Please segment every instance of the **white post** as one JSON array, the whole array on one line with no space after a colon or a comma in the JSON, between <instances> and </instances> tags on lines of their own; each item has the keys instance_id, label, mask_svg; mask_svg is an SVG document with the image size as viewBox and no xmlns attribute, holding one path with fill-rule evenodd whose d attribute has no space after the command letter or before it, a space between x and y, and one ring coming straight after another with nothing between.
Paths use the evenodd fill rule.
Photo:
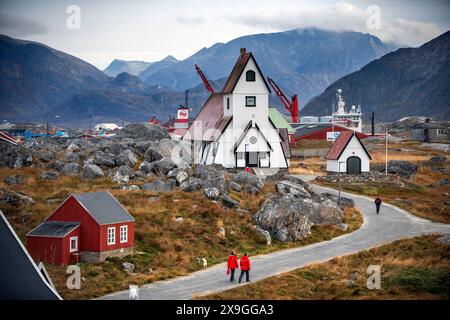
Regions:
<instances>
[{"instance_id":1,"label":"white post","mask_svg":"<svg viewBox=\"0 0 450 320\"><path fill-rule=\"evenodd\" d=\"M385 132L385 175L389 174L388 173L388 136L387 138L388 132L388 126L386 123Z\"/></svg>"}]
</instances>

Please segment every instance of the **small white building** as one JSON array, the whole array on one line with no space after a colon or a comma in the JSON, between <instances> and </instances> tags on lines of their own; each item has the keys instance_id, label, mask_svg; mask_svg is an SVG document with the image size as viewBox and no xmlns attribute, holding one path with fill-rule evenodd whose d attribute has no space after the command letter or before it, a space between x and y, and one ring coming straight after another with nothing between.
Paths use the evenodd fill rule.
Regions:
<instances>
[{"instance_id":1,"label":"small white building","mask_svg":"<svg viewBox=\"0 0 450 320\"><path fill-rule=\"evenodd\" d=\"M99 124L95 125L94 130L98 132L108 132L113 131L119 128L115 123L97 123Z\"/></svg>"},{"instance_id":2,"label":"small white building","mask_svg":"<svg viewBox=\"0 0 450 320\"><path fill-rule=\"evenodd\" d=\"M370 163L371 157L367 150L361 141L356 132L352 131L342 131L332 146L328 151L325 157L327 164L327 172L338 172L350 174L359 174L362 172L370 172Z\"/></svg>"},{"instance_id":3,"label":"small white building","mask_svg":"<svg viewBox=\"0 0 450 320\"><path fill-rule=\"evenodd\" d=\"M242 48L241 53L221 92L212 94L208 99L182 139L192 141L193 162L197 164L220 164L227 168L242 167L252 167L285 168L289 167L290 150L288 132L286 128L277 128L269 116L269 97L270 89L252 53Z\"/></svg>"}]
</instances>

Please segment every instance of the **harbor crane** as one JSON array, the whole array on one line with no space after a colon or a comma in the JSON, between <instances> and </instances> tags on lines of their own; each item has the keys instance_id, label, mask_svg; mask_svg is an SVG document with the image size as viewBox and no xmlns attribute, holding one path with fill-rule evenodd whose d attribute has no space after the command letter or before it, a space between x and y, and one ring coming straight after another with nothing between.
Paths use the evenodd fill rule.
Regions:
<instances>
[{"instance_id":1,"label":"harbor crane","mask_svg":"<svg viewBox=\"0 0 450 320\"><path fill-rule=\"evenodd\" d=\"M213 88L210 84L206 77L200 68L196 63L195 65L195 69L196 69L204 84L208 92L211 92L209 93L214 94L215 92Z\"/></svg>"},{"instance_id":2,"label":"harbor crane","mask_svg":"<svg viewBox=\"0 0 450 320\"><path fill-rule=\"evenodd\" d=\"M268 77L267 78L268 82L275 92L277 96L278 96L285 107L290 113L291 117L293 123L298 123L298 98L296 94L293 95L290 100L286 97L282 91L274 81L274 80Z\"/></svg>"}]
</instances>

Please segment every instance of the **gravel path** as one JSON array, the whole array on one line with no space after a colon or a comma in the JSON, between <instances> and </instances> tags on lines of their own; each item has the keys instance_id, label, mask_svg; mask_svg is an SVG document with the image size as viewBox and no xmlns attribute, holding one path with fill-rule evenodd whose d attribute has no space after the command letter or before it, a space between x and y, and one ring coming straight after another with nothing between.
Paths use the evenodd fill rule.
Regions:
<instances>
[{"instance_id":1,"label":"gravel path","mask_svg":"<svg viewBox=\"0 0 450 320\"><path fill-rule=\"evenodd\" d=\"M306 246L276 252L264 255L250 257L252 264L252 269L250 275L252 281L256 281L315 263L325 262L334 258L355 253L404 238L409 238L431 233L444 234L450 234L450 225L432 222L412 215L407 212L389 204L383 204L379 215L376 214L373 199L366 197L342 192L343 196L354 199L356 206L362 213L364 217L364 222L360 229L349 234L344 235L331 240ZM222 263L186 276L164 281L155 282L139 288L139 299L160 299L164 300L189 299L196 295L202 295L226 290L237 286L237 284L230 284L226 275L226 264ZM99 299L128 299L128 291L122 291L105 296ZM316 186L312 187L317 192L327 191L337 194L337 190Z\"/></svg>"}]
</instances>

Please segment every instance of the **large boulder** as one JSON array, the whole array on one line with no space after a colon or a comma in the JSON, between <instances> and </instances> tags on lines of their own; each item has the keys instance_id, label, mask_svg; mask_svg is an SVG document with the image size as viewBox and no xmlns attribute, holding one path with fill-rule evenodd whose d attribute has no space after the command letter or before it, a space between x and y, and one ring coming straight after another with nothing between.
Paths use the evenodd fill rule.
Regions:
<instances>
[{"instance_id":1,"label":"large boulder","mask_svg":"<svg viewBox=\"0 0 450 320\"><path fill-rule=\"evenodd\" d=\"M58 179L59 175L57 172L44 171L39 175L39 179L42 180L54 180Z\"/></svg>"},{"instance_id":2,"label":"large boulder","mask_svg":"<svg viewBox=\"0 0 450 320\"><path fill-rule=\"evenodd\" d=\"M114 157L114 154L107 153L100 151L98 151L94 153L93 159L93 163L102 167L115 167L116 165Z\"/></svg>"},{"instance_id":3,"label":"large boulder","mask_svg":"<svg viewBox=\"0 0 450 320\"><path fill-rule=\"evenodd\" d=\"M157 192L168 192L172 191L175 187L175 181L170 179L166 180L160 179L155 179L155 180L149 183L147 183L141 186L142 191L143 190Z\"/></svg>"},{"instance_id":4,"label":"large boulder","mask_svg":"<svg viewBox=\"0 0 450 320\"><path fill-rule=\"evenodd\" d=\"M242 186L244 191L249 193L256 194L260 192L264 185L264 180L260 178L254 174L246 171L242 171L238 173L233 177L232 181L241 185Z\"/></svg>"},{"instance_id":5,"label":"large boulder","mask_svg":"<svg viewBox=\"0 0 450 320\"><path fill-rule=\"evenodd\" d=\"M24 193L16 192L10 190L4 189L0 189L0 203L3 203L13 205L17 205L20 203L24 203L28 205L34 203L34 201L31 197Z\"/></svg>"},{"instance_id":6,"label":"large boulder","mask_svg":"<svg viewBox=\"0 0 450 320\"><path fill-rule=\"evenodd\" d=\"M67 152L64 157L66 162L78 162L80 159L80 157L79 153L75 152Z\"/></svg>"},{"instance_id":7,"label":"large boulder","mask_svg":"<svg viewBox=\"0 0 450 320\"><path fill-rule=\"evenodd\" d=\"M341 207L343 208L347 208L345 207L351 208L355 207L355 202L353 199L341 196ZM319 195L324 200L329 199L335 203L337 204L339 203L339 199L338 195L335 195L331 193L326 192Z\"/></svg>"},{"instance_id":8,"label":"large boulder","mask_svg":"<svg viewBox=\"0 0 450 320\"><path fill-rule=\"evenodd\" d=\"M163 157L155 148L154 146L151 146L145 151L144 156L144 160L148 162L152 162L157 161L162 159Z\"/></svg>"},{"instance_id":9,"label":"large boulder","mask_svg":"<svg viewBox=\"0 0 450 320\"><path fill-rule=\"evenodd\" d=\"M186 192L194 192L199 190L202 189L203 185L202 184L202 180L198 178L194 177L191 177L181 183L180 186L180 190Z\"/></svg>"},{"instance_id":10,"label":"large boulder","mask_svg":"<svg viewBox=\"0 0 450 320\"><path fill-rule=\"evenodd\" d=\"M171 159L167 158L164 158L160 160L155 162L155 172L161 175L167 175L169 171L176 168L177 167L176 165Z\"/></svg>"},{"instance_id":11,"label":"large boulder","mask_svg":"<svg viewBox=\"0 0 450 320\"><path fill-rule=\"evenodd\" d=\"M55 170L59 172L62 171L65 165L65 163L64 162L60 160L58 160L54 161L55 162L49 164L48 167L49 168Z\"/></svg>"},{"instance_id":12,"label":"large boulder","mask_svg":"<svg viewBox=\"0 0 450 320\"><path fill-rule=\"evenodd\" d=\"M84 168L82 177L85 179L89 180L104 176L104 173L100 167L94 164L87 164Z\"/></svg>"},{"instance_id":13,"label":"large boulder","mask_svg":"<svg viewBox=\"0 0 450 320\"><path fill-rule=\"evenodd\" d=\"M225 175L226 171L224 167L220 165L196 165L193 171L193 176L201 180L202 186L204 188L208 188L215 187L219 189L220 193L226 192L226 188Z\"/></svg>"},{"instance_id":14,"label":"large boulder","mask_svg":"<svg viewBox=\"0 0 450 320\"><path fill-rule=\"evenodd\" d=\"M63 167L62 172L63 174L71 176L75 176L79 174L80 168L79 164L77 163L68 163Z\"/></svg>"},{"instance_id":15,"label":"large boulder","mask_svg":"<svg viewBox=\"0 0 450 320\"><path fill-rule=\"evenodd\" d=\"M116 139L125 138L129 138L134 139L140 141L156 141L164 139L169 137L167 129L161 127L161 126L148 123L133 123L135 124L130 124L126 126L117 133L115 137Z\"/></svg>"},{"instance_id":16,"label":"large boulder","mask_svg":"<svg viewBox=\"0 0 450 320\"><path fill-rule=\"evenodd\" d=\"M271 236L281 241L295 241L303 238L310 234L311 227L315 224L341 224L342 211L330 200L326 200L320 203L311 198L300 198L287 193L283 195L272 195L264 202L260 209L253 217L257 225L271 234Z\"/></svg>"},{"instance_id":17,"label":"large boulder","mask_svg":"<svg viewBox=\"0 0 450 320\"><path fill-rule=\"evenodd\" d=\"M311 197L310 193L306 191L304 187L302 185L293 183L293 182L285 180L280 181L276 182L277 191L282 194L290 194L297 197Z\"/></svg>"},{"instance_id":18,"label":"large boulder","mask_svg":"<svg viewBox=\"0 0 450 320\"><path fill-rule=\"evenodd\" d=\"M204 189L205 196L210 199L214 200L218 198L220 194L219 190L215 187L210 187L212 188L208 188Z\"/></svg>"},{"instance_id":19,"label":"large boulder","mask_svg":"<svg viewBox=\"0 0 450 320\"><path fill-rule=\"evenodd\" d=\"M127 149L123 151L116 157L115 161L117 166L121 166L125 165L133 167L137 162L138 160L136 156L131 150Z\"/></svg>"},{"instance_id":20,"label":"large boulder","mask_svg":"<svg viewBox=\"0 0 450 320\"><path fill-rule=\"evenodd\" d=\"M429 161L431 164L438 165L442 165L446 163L447 162L447 158L446 157L441 155L437 155L430 158Z\"/></svg>"},{"instance_id":21,"label":"large boulder","mask_svg":"<svg viewBox=\"0 0 450 320\"><path fill-rule=\"evenodd\" d=\"M146 174L151 173L149 172L154 172L155 168L155 162L153 162L143 161L140 165L138 169Z\"/></svg>"},{"instance_id":22,"label":"large boulder","mask_svg":"<svg viewBox=\"0 0 450 320\"><path fill-rule=\"evenodd\" d=\"M4 182L9 185L13 186L16 185L20 185L24 183L25 181L25 176L18 174L20 175L11 176L7 176L4 178Z\"/></svg>"},{"instance_id":23,"label":"large boulder","mask_svg":"<svg viewBox=\"0 0 450 320\"><path fill-rule=\"evenodd\" d=\"M235 209L239 207L239 202L231 197L231 196L227 194L223 194L220 196L220 200L223 206L230 208Z\"/></svg>"},{"instance_id":24,"label":"large boulder","mask_svg":"<svg viewBox=\"0 0 450 320\"><path fill-rule=\"evenodd\" d=\"M126 165L124 165L120 167L119 168L115 173L113 177L113 181L119 183L127 183L132 179L134 178L134 173L132 169L128 166Z\"/></svg>"},{"instance_id":25,"label":"large boulder","mask_svg":"<svg viewBox=\"0 0 450 320\"><path fill-rule=\"evenodd\" d=\"M175 179L179 185L183 182L187 180L192 174L192 169L188 168L184 169L180 168L175 168L177 169L172 169L172 170L168 172L167 176L172 179Z\"/></svg>"},{"instance_id":26,"label":"large boulder","mask_svg":"<svg viewBox=\"0 0 450 320\"><path fill-rule=\"evenodd\" d=\"M44 162L49 162L55 159L55 154L52 152L48 150L42 150L38 155L38 159Z\"/></svg>"},{"instance_id":27,"label":"large boulder","mask_svg":"<svg viewBox=\"0 0 450 320\"><path fill-rule=\"evenodd\" d=\"M0 167L20 168L31 165L33 161L32 153L28 149L23 146L19 145L15 146L11 144L4 142L0 141Z\"/></svg>"},{"instance_id":28,"label":"large boulder","mask_svg":"<svg viewBox=\"0 0 450 320\"><path fill-rule=\"evenodd\" d=\"M392 160L388 162L388 173L393 174L394 174L403 178L411 178L412 175L416 173L418 166L412 163L407 161Z\"/></svg>"}]
</instances>

